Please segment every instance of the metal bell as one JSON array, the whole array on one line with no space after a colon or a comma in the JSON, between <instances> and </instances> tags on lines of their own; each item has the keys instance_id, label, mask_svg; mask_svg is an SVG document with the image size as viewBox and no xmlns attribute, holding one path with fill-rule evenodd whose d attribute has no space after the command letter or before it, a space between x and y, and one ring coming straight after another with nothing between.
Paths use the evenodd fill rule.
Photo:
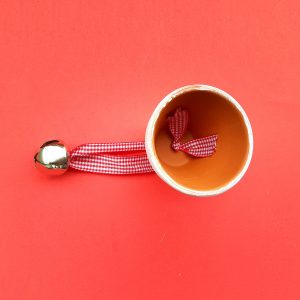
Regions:
<instances>
[{"instance_id":1,"label":"metal bell","mask_svg":"<svg viewBox=\"0 0 300 300\"><path fill-rule=\"evenodd\" d=\"M41 146L39 151L35 154L34 159L36 168L47 174L59 175L64 173L68 169L69 163L69 159L68 152L63 142L58 140L52 140L45 143Z\"/></svg>"}]
</instances>

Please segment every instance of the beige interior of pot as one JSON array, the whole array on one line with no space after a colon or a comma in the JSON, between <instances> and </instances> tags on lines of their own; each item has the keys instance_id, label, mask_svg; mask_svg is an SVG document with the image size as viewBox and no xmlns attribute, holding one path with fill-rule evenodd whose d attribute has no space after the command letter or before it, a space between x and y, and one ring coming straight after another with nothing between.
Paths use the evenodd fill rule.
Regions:
<instances>
[{"instance_id":1,"label":"beige interior of pot","mask_svg":"<svg viewBox=\"0 0 300 300\"><path fill-rule=\"evenodd\" d=\"M155 124L154 135L155 152L160 163L169 176L179 184L191 189L207 191L218 189L226 185L239 174L246 162L249 150L249 141L246 126L241 112L225 97L211 91L198 90L187 92L176 97L162 110ZM189 120L188 129L186 134L182 141L187 141L193 138L198 138L214 134L218 134L217 148L216 152L211 157L203 158L195 158L180 151L176 152L171 148L172 138L168 128L167 117L175 111L178 106L188 110L189 114Z\"/></svg>"}]
</instances>

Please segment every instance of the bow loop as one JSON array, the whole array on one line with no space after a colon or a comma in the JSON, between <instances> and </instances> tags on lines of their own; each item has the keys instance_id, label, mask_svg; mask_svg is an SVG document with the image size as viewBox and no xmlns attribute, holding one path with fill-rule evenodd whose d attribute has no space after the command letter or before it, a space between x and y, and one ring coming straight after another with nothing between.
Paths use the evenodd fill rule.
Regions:
<instances>
[{"instance_id":1,"label":"bow loop","mask_svg":"<svg viewBox=\"0 0 300 300\"><path fill-rule=\"evenodd\" d=\"M192 156L197 157L204 157L211 156L216 150L217 135L212 135L205 137L201 138L192 140L188 142L181 144L180 149L181 150Z\"/></svg>"},{"instance_id":2,"label":"bow loop","mask_svg":"<svg viewBox=\"0 0 300 300\"><path fill-rule=\"evenodd\" d=\"M184 134L187 128L188 122L188 114L187 110L183 110L180 108L178 108L173 116L168 117L168 120L169 128L174 138L174 143L178 142Z\"/></svg>"}]
</instances>

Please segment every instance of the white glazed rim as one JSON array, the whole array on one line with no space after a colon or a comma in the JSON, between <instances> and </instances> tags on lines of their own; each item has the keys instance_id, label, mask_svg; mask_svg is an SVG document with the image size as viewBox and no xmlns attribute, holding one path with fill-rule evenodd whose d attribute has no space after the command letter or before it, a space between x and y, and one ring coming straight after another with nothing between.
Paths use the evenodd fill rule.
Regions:
<instances>
[{"instance_id":1,"label":"white glazed rim","mask_svg":"<svg viewBox=\"0 0 300 300\"><path fill-rule=\"evenodd\" d=\"M193 196L204 197L218 195L228 190L238 183L244 175L248 168L253 154L253 134L250 122L245 112L241 106L231 95L220 89L208 85L198 84L190 85L179 88L167 95L156 107L148 123L145 136L145 145L148 158L154 170L161 179L175 189L183 193ZM196 90L211 91L224 97L238 109L242 116L246 126L248 134L249 149L246 161L241 171L226 185L214 190L199 190L187 188L173 180L162 167L157 157L154 144L154 138L153 140L155 124L161 112L166 106L170 102L176 97L181 94Z\"/></svg>"}]
</instances>

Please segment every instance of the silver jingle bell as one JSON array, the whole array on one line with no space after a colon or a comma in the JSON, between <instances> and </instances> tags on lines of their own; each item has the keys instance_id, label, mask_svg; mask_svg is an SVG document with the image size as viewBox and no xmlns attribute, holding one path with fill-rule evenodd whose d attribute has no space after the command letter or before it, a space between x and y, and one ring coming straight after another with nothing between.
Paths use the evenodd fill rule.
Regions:
<instances>
[{"instance_id":1,"label":"silver jingle bell","mask_svg":"<svg viewBox=\"0 0 300 300\"><path fill-rule=\"evenodd\" d=\"M45 143L41 146L39 151L35 154L34 159L36 168L40 170L45 173L55 175L60 175L64 173L68 169L69 165L69 157L68 152L63 142L58 140L52 140Z\"/></svg>"}]
</instances>

